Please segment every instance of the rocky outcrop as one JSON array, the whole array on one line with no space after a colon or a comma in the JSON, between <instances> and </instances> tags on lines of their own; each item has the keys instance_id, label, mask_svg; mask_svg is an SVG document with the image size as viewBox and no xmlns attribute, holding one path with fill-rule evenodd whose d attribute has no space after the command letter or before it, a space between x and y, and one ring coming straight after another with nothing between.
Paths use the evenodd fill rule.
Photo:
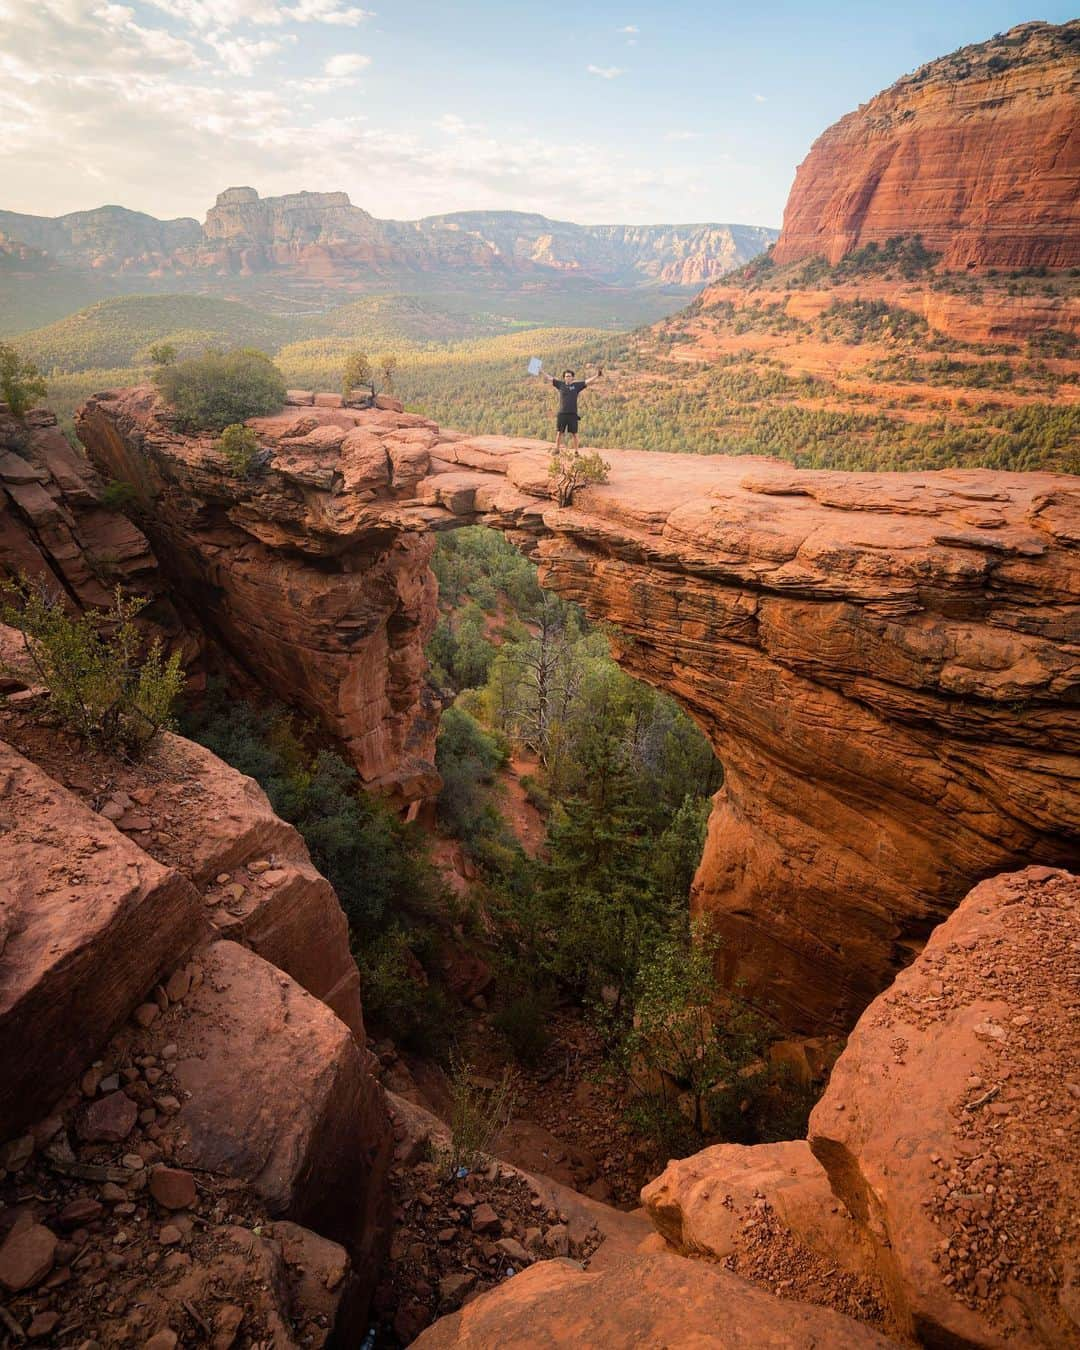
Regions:
<instances>
[{"instance_id":1,"label":"rocky outcrop","mask_svg":"<svg viewBox=\"0 0 1080 1350\"><path fill-rule=\"evenodd\" d=\"M153 552L144 534L118 508L103 501L105 484L61 431L53 414L43 410L30 411L24 420L15 419L0 403L0 575L25 576L43 583L50 591L63 595L74 608L108 606L117 585L148 600L143 618L171 645L178 645L188 666L195 660L200 647L197 631L183 624L171 599L166 596Z\"/></svg>"},{"instance_id":2,"label":"rocky outcrop","mask_svg":"<svg viewBox=\"0 0 1080 1350\"><path fill-rule=\"evenodd\" d=\"M1080 156L1080 20L1057 26L1033 22L926 64L823 132L799 167L773 257L780 264L822 254L833 264L857 247L899 235L920 235L926 247L942 254L941 264L948 269L1066 267L1080 265L1080 202L1076 190Z\"/></svg>"},{"instance_id":3,"label":"rocky outcrop","mask_svg":"<svg viewBox=\"0 0 1080 1350\"><path fill-rule=\"evenodd\" d=\"M382 1091L371 1075L345 921L332 890L313 869L297 833L272 815L262 791L200 747L164 735L138 764L122 764L48 724L33 686L16 694L3 711L0 776L0 1040L8 1083L0 1105L0 1197L0 1282L14 1298L5 1307L24 1334L39 1338L67 1320L97 1331L103 1343L123 1343L195 1324L204 1335L231 1343L241 1322L283 1346L357 1337L385 1239L386 1176L392 1142ZM98 1298L105 1270L129 1271L120 1300Z\"/></svg>"},{"instance_id":4,"label":"rocky outcrop","mask_svg":"<svg viewBox=\"0 0 1080 1350\"><path fill-rule=\"evenodd\" d=\"M594 1346L625 1350L644 1345L707 1346L723 1350L759 1350L763 1345L783 1350L808 1350L825 1345L841 1350L896 1345L870 1328L826 1309L774 1298L723 1269L662 1253L626 1255L598 1270L583 1270L574 1261L552 1260L537 1264L428 1329L413 1344L420 1350L487 1350L495 1346L516 1350L568 1350Z\"/></svg>"},{"instance_id":5,"label":"rocky outcrop","mask_svg":"<svg viewBox=\"0 0 1080 1350\"><path fill-rule=\"evenodd\" d=\"M241 274L286 273L317 281L351 280L402 272L469 271L497 278L522 280L567 275L615 285L701 285L752 258L776 239L775 228L723 224L582 226L513 210L458 212L411 221L379 220L350 202L347 192L297 192L263 199L252 187L231 187L220 193L201 228L195 220L162 221L113 206L53 219L0 211L0 239L45 251L67 265L89 266L99 271L165 276L189 273Z\"/></svg>"},{"instance_id":6,"label":"rocky outcrop","mask_svg":"<svg viewBox=\"0 0 1080 1350\"><path fill-rule=\"evenodd\" d=\"M434 612L427 560L431 531L481 519L508 532L539 558L543 581L619 631L614 654L629 671L676 696L709 735L726 768L692 902L721 932L727 978L740 981L785 1024L805 1032L848 1027L980 876L1033 860L1064 864L1080 856L1078 638L1080 493L1071 477L974 471L875 475L801 471L759 460L606 451L611 479L560 510L549 498L546 443L495 437L463 438L402 414L310 406L253 423L275 455L264 475L242 483L229 476L210 441L179 437L149 390L93 398L78 421L92 458L155 494L149 529L164 569L201 601L208 621L277 693L315 711L349 748L367 782L395 783L403 797L431 790L431 724L420 703L423 641Z\"/></svg>"},{"instance_id":7,"label":"rocky outcrop","mask_svg":"<svg viewBox=\"0 0 1080 1350\"><path fill-rule=\"evenodd\" d=\"M907 1343L953 1347L1052 1347L1076 1344L1080 1335L1080 1267L1076 1218L1080 1181L1080 1084L1073 1044L1080 992L1080 961L1076 941L1080 879L1057 869L1034 867L980 883L933 935L923 953L861 1016L810 1119L809 1140L743 1147L722 1144L673 1163L641 1193L650 1218L670 1245L686 1256L716 1261L766 1287L876 1320Z\"/></svg>"},{"instance_id":8,"label":"rocky outcrop","mask_svg":"<svg viewBox=\"0 0 1080 1350\"><path fill-rule=\"evenodd\" d=\"M6 1140L47 1110L129 1014L132 1008L203 932L202 904L190 881L175 870L160 865L122 835L113 824L83 804L5 743L0 741L0 1050L5 1068L5 1085L0 1097L0 1139Z\"/></svg>"},{"instance_id":9,"label":"rocky outcrop","mask_svg":"<svg viewBox=\"0 0 1080 1350\"><path fill-rule=\"evenodd\" d=\"M151 388L91 399L79 412L79 434L94 463L112 476L133 483L144 506L140 514L172 586L198 611L206 628L263 689L311 713L343 744L365 783L408 801L430 795L438 781L432 765L436 718L425 702L423 646L435 623L435 583L429 567L432 536L400 527L393 505L411 494L426 468L438 430L423 418L329 406L295 409L253 424L274 458L267 473L240 480L229 470L211 438L178 435Z\"/></svg>"},{"instance_id":10,"label":"rocky outcrop","mask_svg":"<svg viewBox=\"0 0 1080 1350\"><path fill-rule=\"evenodd\" d=\"M862 1016L810 1121L810 1144L837 1195L876 1247L878 1265L900 1322L925 1344L1059 1347L1080 1341L1080 1243L1075 1222L1080 1205L1080 1079L1075 1053L1075 1031L1080 1010L1080 962L1076 940L1080 908L1080 879L1048 868L1031 868L979 884L932 937L923 954Z\"/></svg>"}]
</instances>

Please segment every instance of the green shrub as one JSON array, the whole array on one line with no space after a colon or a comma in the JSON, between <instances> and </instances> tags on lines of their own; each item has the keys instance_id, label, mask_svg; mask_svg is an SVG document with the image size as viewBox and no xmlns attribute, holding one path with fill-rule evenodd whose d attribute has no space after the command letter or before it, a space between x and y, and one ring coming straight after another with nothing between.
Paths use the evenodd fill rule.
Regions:
<instances>
[{"instance_id":1,"label":"green shrub","mask_svg":"<svg viewBox=\"0 0 1080 1350\"><path fill-rule=\"evenodd\" d=\"M502 1078L491 1088L478 1081L469 1064L457 1058L452 1058L449 1079L451 1102L450 1119L451 1137L450 1150L446 1162L448 1174L453 1177L461 1167L472 1168L487 1157L497 1136L512 1117L516 1096L513 1078L509 1070L504 1070Z\"/></svg>"},{"instance_id":2,"label":"green shrub","mask_svg":"<svg viewBox=\"0 0 1080 1350\"><path fill-rule=\"evenodd\" d=\"M216 446L227 462L231 471L238 477L243 478L248 476L252 470L259 447L257 436L253 429L238 422L225 427Z\"/></svg>"},{"instance_id":3,"label":"green shrub","mask_svg":"<svg viewBox=\"0 0 1080 1350\"><path fill-rule=\"evenodd\" d=\"M171 342L160 342L149 345L148 356L151 363L156 366L167 366L173 364L177 357L177 347Z\"/></svg>"},{"instance_id":4,"label":"green shrub","mask_svg":"<svg viewBox=\"0 0 1080 1350\"><path fill-rule=\"evenodd\" d=\"M137 491L133 484L124 480L115 480L108 483L102 490L99 496L100 504L108 510L122 512L134 505L138 498Z\"/></svg>"},{"instance_id":5,"label":"green shrub","mask_svg":"<svg viewBox=\"0 0 1080 1350\"><path fill-rule=\"evenodd\" d=\"M396 1043L423 1055L444 1061L448 1054L457 1015L443 987L429 981L410 943L410 935L401 927L391 927L367 943L354 946L354 953L361 973L365 1019L368 1025L384 1029L392 1035Z\"/></svg>"},{"instance_id":6,"label":"green shrub","mask_svg":"<svg viewBox=\"0 0 1080 1350\"><path fill-rule=\"evenodd\" d=\"M280 708L258 709L239 701L229 701L218 686L213 688L204 707L184 718L184 731L230 764L257 780L266 792L275 811L300 831L316 865L334 886L358 942L365 943L407 914L419 919L436 908L440 897L439 879L426 856L423 838L414 827L404 825L384 802L362 790L356 772L337 755L324 750L312 755L298 736L291 716Z\"/></svg>"},{"instance_id":7,"label":"green shrub","mask_svg":"<svg viewBox=\"0 0 1080 1350\"><path fill-rule=\"evenodd\" d=\"M29 656L42 684L48 689L51 708L74 732L111 750L131 755L144 751L160 730L169 725L172 709L185 683L178 652L166 659L159 638L147 645L133 620L147 602L142 598L126 597L118 587L109 610L70 614L63 598L26 578L2 584L6 600L0 612L3 622L22 631Z\"/></svg>"},{"instance_id":8,"label":"green shrub","mask_svg":"<svg viewBox=\"0 0 1080 1350\"><path fill-rule=\"evenodd\" d=\"M242 348L229 351L209 349L198 357L158 368L154 373L154 382L164 399L175 409L180 426L189 430L220 430L251 417L273 413L284 405L286 392L284 376L267 355L255 349Z\"/></svg>"},{"instance_id":9,"label":"green shrub","mask_svg":"<svg viewBox=\"0 0 1080 1350\"><path fill-rule=\"evenodd\" d=\"M527 1065L536 1065L550 1046L551 1038L548 1023L551 1011L551 1000L541 991L531 989L511 998L493 1017L493 1026L507 1041L516 1059Z\"/></svg>"},{"instance_id":10,"label":"green shrub","mask_svg":"<svg viewBox=\"0 0 1080 1350\"><path fill-rule=\"evenodd\" d=\"M6 402L13 416L20 419L24 417L26 412L46 396L47 386L36 365L25 359L9 344L0 343L0 400Z\"/></svg>"}]
</instances>

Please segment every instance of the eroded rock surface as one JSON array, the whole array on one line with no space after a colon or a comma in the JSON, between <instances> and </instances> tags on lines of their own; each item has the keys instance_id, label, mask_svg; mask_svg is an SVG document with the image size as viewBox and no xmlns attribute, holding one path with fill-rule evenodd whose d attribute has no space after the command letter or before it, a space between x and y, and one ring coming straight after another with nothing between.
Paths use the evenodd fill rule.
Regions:
<instances>
[{"instance_id":1,"label":"eroded rock surface","mask_svg":"<svg viewBox=\"0 0 1080 1350\"><path fill-rule=\"evenodd\" d=\"M22 421L12 417L0 403L0 575L23 576L44 583L51 592L61 594L73 607L108 606L116 585L149 601L143 617L171 645L178 645L188 666L200 651L196 626L185 627L166 591L147 537L118 507L108 507L102 499L106 484L61 432L54 415L42 409L30 411Z\"/></svg>"},{"instance_id":2,"label":"eroded rock surface","mask_svg":"<svg viewBox=\"0 0 1080 1350\"><path fill-rule=\"evenodd\" d=\"M428 450L438 437L432 423L409 415L325 407L298 409L254 422L262 443L275 451L271 472L242 480L231 473L209 437L185 437L174 431L151 389L92 398L79 413L79 433L95 464L116 478L132 483L147 506L146 527L172 585L192 603L210 631L264 689L312 713L345 747L365 782L408 801L431 794L438 781L432 766L436 716L425 706L423 645L435 622L435 582L429 567L432 537L395 526L386 505L409 493L427 467Z\"/></svg>"},{"instance_id":3,"label":"eroded rock surface","mask_svg":"<svg viewBox=\"0 0 1080 1350\"><path fill-rule=\"evenodd\" d=\"M543 582L621 632L614 655L633 674L675 695L708 734L726 768L692 902L712 917L726 942L726 977L741 980L788 1025L803 1032L848 1026L981 876L1033 860L1065 865L1080 857L1080 490L1071 476L955 471L877 475L795 470L768 460L605 451L611 478L561 510L549 498L547 443L504 437L463 437L406 414L311 405L252 422L274 456L264 474L241 482L230 476L210 440L179 436L150 389L94 397L80 414L80 431L95 462L157 494L150 529L163 568L201 602L207 621L273 691L314 711L344 742L365 779L415 798L431 790L434 723L423 704L423 644L434 615L430 531L481 520L502 529L539 559Z\"/></svg>"},{"instance_id":4,"label":"eroded rock surface","mask_svg":"<svg viewBox=\"0 0 1080 1350\"><path fill-rule=\"evenodd\" d=\"M0 1097L0 1139L6 1140L48 1108L169 966L196 942L204 930L203 907L190 882L177 870L163 867L7 744L0 740L0 1059L4 1066L4 1085Z\"/></svg>"},{"instance_id":5,"label":"eroded rock surface","mask_svg":"<svg viewBox=\"0 0 1080 1350\"><path fill-rule=\"evenodd\" d=\"M1050 868L1030 868L981 883L935 932L922 955L861 1017L810 1120L810 1142L836 1193L876 1247L878 1264L898 1318L926 1345L1059 1346L1080 1343L1080 1069L1076 1054L1076 1030L1080 1016L1080 879Z\"/></svg>"},{"instance_id":6,"label":"eroded rock surface","mask_svg":"<svg viewBox=\"0 0 1080 1350\"><path fill-rule=\"evenodd\" d=\"M827 1346L842 1350L857 1347L884 1347L896 1344L870 1328L829 1310L771 1297L724 1269L662 1253L622 1256L599 1270L583 1270L571 1260L549 1260L533 1266L428 1329L413 1343L421 1350L491 1350L495 1347L540 1350L602 1346L622 1350L648 1345L670 1345L695 1350L759 1350L763 1347L790 1350Z\"/></svg>"},{"instance_id":7,"label":"eroded rock surface","mask_svg":"<svg viewBox=\"0 0 1080 1350\"><path fill-rule=\"evenodd\" d=\"M1080 202L1075 187L1080 168L1080 85L1079 22L1057 26L1033 22L926 64L823 132L798 170L774 256L781 263L822 254L833 264L853 249L899 235L921 235L925 246L940 253L949 269L1067 267L1080 263Z\"/></svg>"}]
</instances>

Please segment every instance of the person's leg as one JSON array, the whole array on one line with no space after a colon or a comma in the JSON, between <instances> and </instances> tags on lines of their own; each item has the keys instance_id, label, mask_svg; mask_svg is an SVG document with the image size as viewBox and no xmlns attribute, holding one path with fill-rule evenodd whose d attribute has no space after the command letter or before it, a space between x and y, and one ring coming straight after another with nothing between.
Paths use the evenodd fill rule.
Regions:
<instances>
[{"instance_id":1,"label":"person's leg","mask_svg":"<svg viewBox=\"0 0 1080 1350\"><path fill-rule=\"evenodd\" d=\"M557 428L557 433L555 441L555 450L559 452L562 448L562 442L563 434L562 430Z\"/></svg>"},{"instance_id":2,"label":"person's leg","mask_svg":"<svg viewBox=\"0 0 1080 1350\"><path fill-rule=\"evenodd\" d=\"M572 432L571 435L573 451L577 451L579 448L579 441L577 432Z\"/></svg>"}]
</instances>

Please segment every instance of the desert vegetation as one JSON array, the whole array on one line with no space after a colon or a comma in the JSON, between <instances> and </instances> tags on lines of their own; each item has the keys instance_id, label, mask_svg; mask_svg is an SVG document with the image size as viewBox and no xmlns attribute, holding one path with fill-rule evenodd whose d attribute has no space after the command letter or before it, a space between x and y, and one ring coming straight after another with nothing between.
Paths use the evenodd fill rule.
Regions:
<instances>
[{"instance_id":1,"label":"desert vegetation","mask_svg":"<svg viewBox=\"0 0 1080 1350\"><path fill-rule=\"evenodd\" d=\"M49 710L58 722L86 740L127 757L141 755L162 729L171 726L174 709L185 683L178 651L167 656L159 637L148 640L135 622L146 601L116 588L109 608L72 612L65 596L41 581L24 577L0 583L0 621L22 633L26 661L47 694Z\"/></svg>"}]
</instances>

